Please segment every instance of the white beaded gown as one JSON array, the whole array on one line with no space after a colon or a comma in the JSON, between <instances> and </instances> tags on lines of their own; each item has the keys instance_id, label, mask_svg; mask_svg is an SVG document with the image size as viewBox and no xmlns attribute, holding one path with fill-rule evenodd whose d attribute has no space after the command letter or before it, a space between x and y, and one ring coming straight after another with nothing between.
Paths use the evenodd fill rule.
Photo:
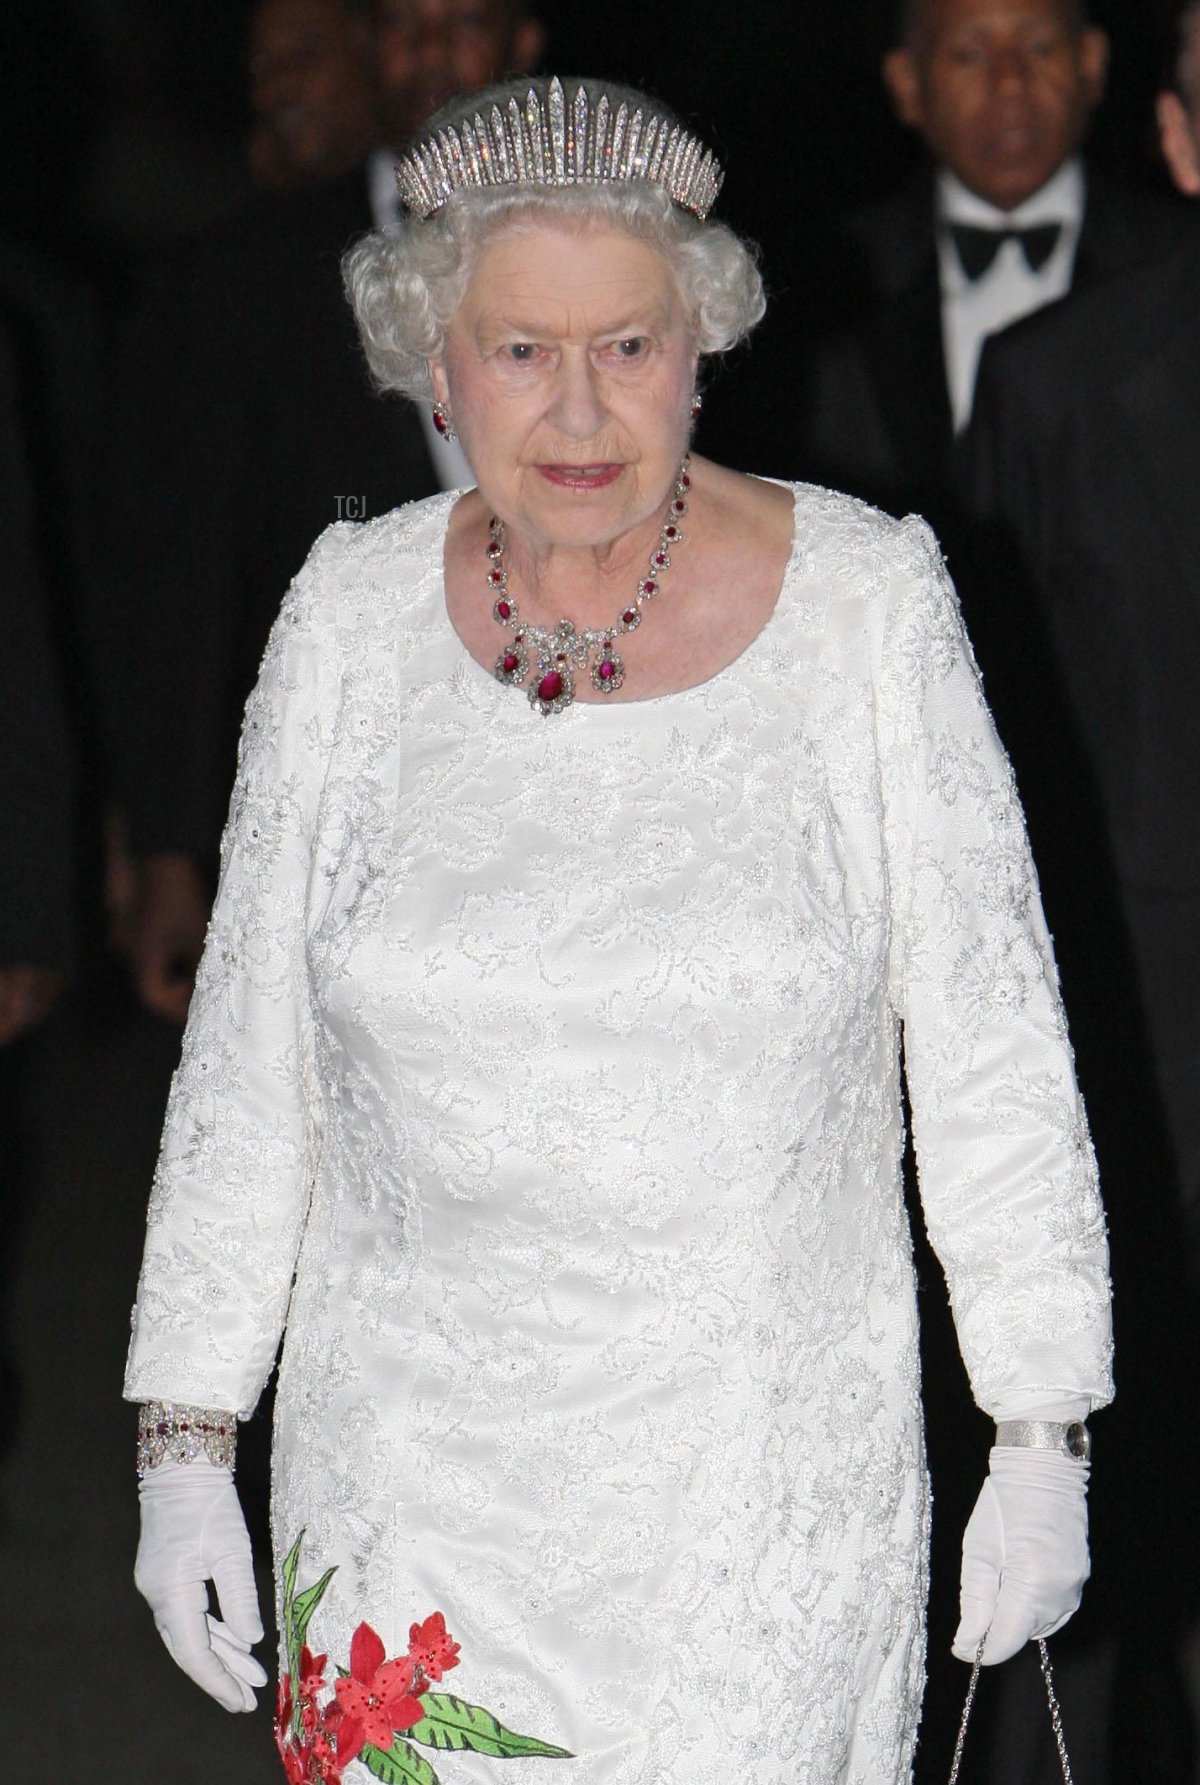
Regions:
<instances>
[{"instance_id":1,"label":"white beaded gown","mask_svg":"<svg viewBox=\"0 0 1200 1785\"><path fill-rule=\"evenodd\" d=\"M946 1271L976 1400L995 1417L1039 1398L1110 1397L1105 1229L1021 816L931 535L844 498L799 486L792 556L772 619L734 665L689 692L542 716L468 657L447 618L441 566L450 495L324 534L285 601L247 717L218 900L169 1108L125 1393L251 1411L287 1324L277 1398L273 1518L279 1558L303 1530L303 1579L337 1566L308 1640L343 1666L361 1619L402 1655L410 1624L440 1610L463 1653L446 1687L573 1758L432 1755L442 1785L893 1785L909 1777L922 1680L927 1507L910 1246L902 1200L898 1048L902 1028L926 1221Z\"/></svg>"}]
</instances>

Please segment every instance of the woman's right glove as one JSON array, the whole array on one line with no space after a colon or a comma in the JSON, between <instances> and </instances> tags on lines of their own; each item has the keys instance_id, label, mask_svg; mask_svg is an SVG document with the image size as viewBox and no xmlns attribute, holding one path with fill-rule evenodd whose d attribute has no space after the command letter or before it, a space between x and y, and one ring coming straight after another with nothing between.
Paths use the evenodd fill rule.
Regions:
<instances>
[{"instance_id":1,"label":"woman's right glove","mask_svg":"<svg viewBox=\"0 0 1200 1785\"><path fill-rule=\"evenodd\" d=\"M267 1674L249 1650L263 1635L249 1539L230 1468L199 1460L186 1463L166 1461L147 1471L140 1484L141 1534L135 1565L135 1584L152 1609L156 1626L172 1659L200 1686L231 1712L255 1709L254 1687L266 1685ZM219 1620L208 1612L208 1581L214 1583L221 1613Z\"/></svg>"},{"instance_id":2,"label":"woman's right glove","mask_svg":"<svg viewBox=\"0 0 1200 1785\"><path fill-rule=\"evenodd\" d=\"M961 1589L961 1622L951 1648L959 1660L973 1661L980 1642L987 1635L984 1664L997 1664L1015 1654L1028 1640L1047 1637L1062 1626L1077 1609L1090 1568L1087 1534L1086 1492L1089 1464L1055 1452L995 1446L991 1451L989 1472L963 1536Z\"/></svg>"}]
</instances>

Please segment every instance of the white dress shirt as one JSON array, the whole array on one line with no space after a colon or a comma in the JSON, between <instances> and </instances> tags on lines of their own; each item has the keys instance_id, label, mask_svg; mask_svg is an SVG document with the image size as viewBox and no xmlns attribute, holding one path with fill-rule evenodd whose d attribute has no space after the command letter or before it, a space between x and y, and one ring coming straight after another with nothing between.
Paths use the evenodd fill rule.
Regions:
<instances>
[{"instance_id":1,"label":"white dress shirt","mask_svg":"<svg viewBox=\"0 0 1200 1785\"><path fill-rule=\"evenodd\" d=\"M431 406L423 402L416 405L435 475L442 490L454 490L475 486L476 479L458 441L446 441L433 425ZM375 149L370 155L367 166L369 200L376 229L393 234L401 221L402 209L394 177L396 157L389 149Z\"/></svg>"},{"instance_id":2,"label":"white dress shirt","mask_svg":"<svg viewBox=\"0 0 1200 1785\"><path fill-rule=\"evenodd\" d=\"M1085 201L1085 175L1078 157L1067 161L1044 187L1012 211L1003 211L974 194L946 169L939 171L936 187L942 326L950 399L956 433L969 422L980 353L987 337L1064 295L1070 290ZM1047 262L1036 272L1030 267L1020 242L1011 239L1002 243L989 270L972 283L965 274L947 225L961 223L992 230L1024 229L1049 223L1061 225L1061 235Z\"/></svg>"}]
</instances>

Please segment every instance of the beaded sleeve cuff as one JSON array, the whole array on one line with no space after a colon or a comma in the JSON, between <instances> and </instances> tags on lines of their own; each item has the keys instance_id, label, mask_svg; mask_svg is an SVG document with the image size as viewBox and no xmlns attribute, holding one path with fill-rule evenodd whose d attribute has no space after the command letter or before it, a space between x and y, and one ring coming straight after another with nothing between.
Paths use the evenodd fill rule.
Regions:
<instances>
[{"instance_id":1,"label":"beaded sleeve cuff","mask_svg":"<svg viewBox=\"0 0 1200 1785\"><path fill-rule=\"evenodd\" d=\"M137 1471L139 1479L165 1460L186 1463L201 1459L234 1469L236 1449L236 1414L228 1411L152 1400L139 1408L137 1447Z\"/></svg>"}]
</instances>

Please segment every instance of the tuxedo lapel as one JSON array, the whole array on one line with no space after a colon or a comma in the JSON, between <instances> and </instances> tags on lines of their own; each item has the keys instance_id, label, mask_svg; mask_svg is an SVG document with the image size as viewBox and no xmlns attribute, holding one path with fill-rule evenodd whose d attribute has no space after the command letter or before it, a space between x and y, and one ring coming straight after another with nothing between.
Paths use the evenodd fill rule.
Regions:
<instances>
[{"instance_id":1,"label":"tuxedo lapel","mask_svg":"<svg viewBox=\"0 0 1200 1785\"><path fill-rule=\"evenodd\" d=\"M927 273L900 298L880 311L870 332L867 347L870 370L891 439L896 465L915 492L940 488L944 483L953 437L936 263L932 258Z\"/></svg>"},{"instance_id":2,"label":"tuxedo lapel","mask_svg":"<svg viewBox=\"0 0 1200 1785\"><path fill-rule=\"evenodd\" d=\"M954 436L942 328L940 285L934 222L933 178L924 170L889 200L861 214L852 233L876 290L873 310L863 330L863 352L892 455L894 486L922 509L934 508L945 481Z\"/></svg>"},{"instance_id":3,"label":"tuxedo lapel","mask_svg":"<svg viewBox=\"0 0 1200 1785\"><path fill-rule=\"evenodd\" d=\"M873 305L884 304L910 296L937 275L934 217L935 198L932 177L923 171L892 197L859 213L846 228L846 235L869 278Z\"/></svg>"}]
</instances>

